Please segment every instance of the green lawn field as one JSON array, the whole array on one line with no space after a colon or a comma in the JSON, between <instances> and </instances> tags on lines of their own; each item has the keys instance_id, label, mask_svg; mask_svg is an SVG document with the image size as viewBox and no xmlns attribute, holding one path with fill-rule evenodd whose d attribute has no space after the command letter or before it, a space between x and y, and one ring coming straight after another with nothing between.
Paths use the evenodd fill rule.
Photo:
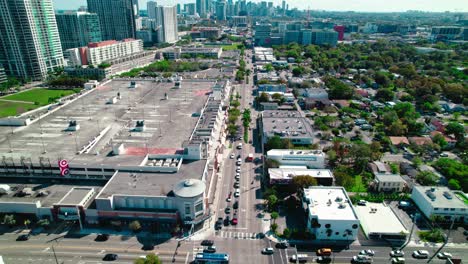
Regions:
<instances>
[{"instance_id":1,"label":"green lawn field","mask_svg":"<svg viewBox=\"0 0 468 264\"><path fill-rule=\"evenodd\" d=\"M4 97L0 97L0 117L15 116L20 114L37 108L46 105L50 103L49 98L54 98L56 99L72 94L76 92L72 90L50 90L42 88L37 88L39 89L34 89L10 95Z\"/></svg>"}]
</instances>

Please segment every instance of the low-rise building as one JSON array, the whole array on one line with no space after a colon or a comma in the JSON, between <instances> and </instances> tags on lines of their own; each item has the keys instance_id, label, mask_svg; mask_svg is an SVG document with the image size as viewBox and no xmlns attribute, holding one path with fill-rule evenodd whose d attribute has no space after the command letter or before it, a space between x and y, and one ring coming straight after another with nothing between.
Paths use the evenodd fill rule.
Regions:
<instances>
[{"instance_id":1,"label":"low-rise building","mask_svg":"<svg viewBox=\"0 0 468 264\"><path fill-rule=\"evenodd\" d=\"M404 189L406 185L406 181L398 174L386 173L377 173L374 180L376 184L375 189L380 192L402 192Z\"/></svg>"},{"instance_id":2,"label":"low-rise building","mask_svg":"<svg viewBox=\"0 0 468 264\"><path fill-rule=\"evenodd\" d=\"M297 176L310 176L316 179L318 184L322 186L331 186L333 182L334 177L331 171L327 169L308 169L304 166L282 166L279 168L270 168L268 169L270 184L288 184L292 183L292 179Z\"/></svg>"},{"instance_id":3,"label":"low-rise building","mask_svg":"<svg viewBox=\"0 0 468 264\"><path fill-rule=\"evenodd\" d=\"M263 111L261 117L261 122L260 122L262 134L262 143L265 144L268 140L274 136L278 136L283 139L289 139L293 145L309 145L313 144L314 135L310 124L308 120L300 115L300 113L296 111L282 111L278 110L276 111Z\"/></svg>"},{"instance_id":4,"label":"low-rise building","mask_svg":"<svg viewBox=\"0 0 468 264\"><path fill-rule=\"evenodd\" d=\"M282 149L272 149L267 152L267 159L275 160L282 166L304 166L308 168L315 169L324 169L326 162L326 155L323 151L319 150L304 150Z\"/></svg>"},{"instance_id":5,"label":"low-rise building","mask_svg":"<svg viewBox=\"0 0 468 264\"><path fill-rule=\"evenodd\" d=\"M173 60L183 58L198 58L196 57L212 58L219 59L221 56L222 52L222 48L210 47L174 47L174 48L166 50L162 52L164 58L169 60Z\"/></svg>"},{"instance_id":6,"label":"low-rise building","mask_svg":"<svg viewBox=\"0 0 468 264\"><path fill-rule=\"evenodd\" d=\"M313 186L305 189L302 201L303 208L307 215L307 228L317 240L330 241L354 241L359 231L359 226L360 222L357 216L354 208L344 188L342 187L331 187Z\"/></svg>"},{"instance_id":7,"label":"low-rise building","mask_svg":"<svg viewBox=\"0 0 468 264\"><path fill-rule=\"evenodd\" d=\"M457 193L445 187L415 186L412 191L411 198L425 216L430 219L435 216L441 217L446 221L452 221L468 223L468 205L465 201L467 200L466 195L460 192Z\"/></svg>"},{"instance_id":8,"label":"low-rise building","mask_svg":"<svg viewBox=\"0 0 468 264\"><path fill-rule=\"evenodd\" d=\"M367 238L372 239L400 240L404 240L409 233L408 231L402 223L389 206L384 203L367 203L364 205L356 206L355 208L356 212L359 217L360 223L365 234Z\"/></svg>"}]
</instances>

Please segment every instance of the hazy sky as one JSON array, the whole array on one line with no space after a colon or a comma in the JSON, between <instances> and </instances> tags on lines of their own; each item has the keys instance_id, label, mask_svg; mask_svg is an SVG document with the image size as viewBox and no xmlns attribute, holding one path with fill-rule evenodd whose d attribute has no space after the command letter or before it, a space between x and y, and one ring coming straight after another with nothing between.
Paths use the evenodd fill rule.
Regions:
<instances>
[{"instance_id":1,"label":"hazy sky","mask_svg":"<svg viewBox=\"0 0 468 264\"><path fill-rule=\"evenodd\" d=\"M308 7L312 10L349 11L367 11L371 12L376 11L387 12L413 10L432 11L449 11L468 12L468 0L287 0L286 3L288 3L290 8L295 7L302 9L307 9ZM53 0L55 4L55 9L76 9L82 5L86 5L86 0ZM157 4L166 5L181 3L195 3L195 0L156 0ZM147 0L139 0L140 9L146 9L146 4ZM280 4L282 0L273 0L275 6ZM261 0L254 0L254 2L258 2ZM268 2L272 0L267 0Z\"/></svg>"}]
</instances>

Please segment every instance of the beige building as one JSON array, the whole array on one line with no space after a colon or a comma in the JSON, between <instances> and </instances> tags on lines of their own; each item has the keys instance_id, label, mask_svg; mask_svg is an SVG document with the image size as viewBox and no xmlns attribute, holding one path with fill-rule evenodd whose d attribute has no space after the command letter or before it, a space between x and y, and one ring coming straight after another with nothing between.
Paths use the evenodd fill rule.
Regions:
<instances>
[{"instance_id":1,"label":"beige building","mask_svg":"<svg viewBox=\"0 0 468 264\"><path fill-rule=\"evenodd\" d=\"M406 181L398 174L380 173L376 173L375 176L376 190L380 192L402 192L406 186Z\"/></svg>"}]
</instances>

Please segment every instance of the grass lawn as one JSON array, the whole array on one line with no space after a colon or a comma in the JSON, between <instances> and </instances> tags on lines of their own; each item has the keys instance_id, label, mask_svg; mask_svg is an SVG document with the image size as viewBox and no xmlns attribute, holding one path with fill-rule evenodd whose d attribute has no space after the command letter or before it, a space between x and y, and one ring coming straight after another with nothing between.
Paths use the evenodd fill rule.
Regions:
<instances>
[{"instance_id":1,"label":"grass lawn","mask_svg":"<svg viewBox=\"0 0 468 264\"><path fill-rule=\"evenodd\" d=\"M242 43L234 43L231 45L225 45L221 46L224 52L225 51L234 50L238 50L238 46L236 46Z\"/></svg>"},{"instance_id":2,"label":"grass lawn","mask_svg":"<svg viewBox=\"0 0 468 264\"><path fill-rule=\"evenodd\" d=\"M456 192L455 195L461 199L463 202L464 200L464 203L468 205L468 198L464 195L458 192Z\"/></svg>"},{"instance_id":3,"label":"grass lawn","mask_svg":"<svg viewBox=\"0 0 468 264\"><path fill-rule=\"evenodd\" d=\"M351 192L366 192L367 190L366 186L364 185L362 181L362 177L361 176L357 176L356 175L355 180L353 187L351 188Z\"/></svg>"},{"instance_id":4,"label":"grass lawn","mask_svg":"<svg viewBox=\"0 0 468 264\"><path fill-rule=\"evenodd\" d=\"M66 96L75 93L73 90L50 90L42 88L34 89L0 98L0 117L15 116L20 114L37 108L46 105L50 103L48 98L58 98ZM22 101L26 103L3 101L7 100Z\"/></svg>"}]
</instances>

